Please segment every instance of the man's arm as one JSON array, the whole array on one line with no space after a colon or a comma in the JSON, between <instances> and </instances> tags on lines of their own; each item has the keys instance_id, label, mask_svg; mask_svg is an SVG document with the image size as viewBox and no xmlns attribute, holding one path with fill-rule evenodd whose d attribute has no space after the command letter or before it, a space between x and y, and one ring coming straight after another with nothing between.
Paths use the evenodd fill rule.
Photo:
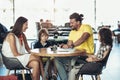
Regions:
<instances>
[{"instance_id":1,"label":"man's arm","mask_svg":"<svg viewBox=\"0 0 120 80\"><path fill-rule=\"evenodd\" d=\"M80 45L90 37L90 34L86 32L77 40L77 41L73 43L73 41L69 40L68 40L67 44L61 45L62 48L72 48L76 46L79 46Z\"/></svg>"},{"instance_id":2,"label":"man's arm","mask_svg":"<svg viewBox=\"0 0 120 80\"><path fill-rule=\"evenodd\" d=\"M73 48L73 41L72 40L68 40L67 44L61 44L60 47L63 48Z\"/></svg>"},{"instance_id":3,"label":"man's arm","mask_svg":"<svg viewBox=\"0 0 120 80\"><path fill-rule=\"evenodd\" d=\"M80 45L87 40L90 36L90 34L86 32L84 33L83 34L77 41L72 44L75 46L79 46Z\"/></svg>"}]
</instances>

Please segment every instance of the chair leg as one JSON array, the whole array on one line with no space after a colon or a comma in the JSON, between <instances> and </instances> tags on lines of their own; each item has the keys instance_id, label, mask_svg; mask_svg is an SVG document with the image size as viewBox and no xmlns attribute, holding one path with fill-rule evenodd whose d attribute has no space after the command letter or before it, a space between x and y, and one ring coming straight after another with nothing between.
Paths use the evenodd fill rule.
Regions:
<instances>
[{"instance_id":1,"label":"chair leg","mask_svg":"<svg viewBox=\"0 0 120 80\"><path fill-rule=\"evenodd\" d=\"M16 70L14 70L14 74L16 75Z\"/></svg>"},{"instance_id":2,"label":"chair leg","mask_svg":"<svg viewBox=\"0 0 120 80\"><path fill-rule=\"evenodd\" d=\"M80 75L79 80L83 80L83 75Z\"/></svg>"},{"instance_id":3,"label":"chair leg","mask_svg":"<svg viewBox=\"0 0 120 80\"><path fill-rule=\"evenodd\" d=\"M32 73L30 69L28 70L32 79L33 79Z\"/></svg>"},{"instance_id":4,"label":"chair leg","mask_svg":"<svg viewBox=\"0 0 120 80\"><path fill-rule=\"evenodd\" d=\"M79 75L76 74L75 76L75 80L79 80Z\"/></svg>"},{"instance_id":5,"label":"chair leg","mask_svg":"<svg viewBox=\"0 0 120 80\"><path fill-rule=\"evenodd\" d=\"M101 80L100 75L97 75L97 79L95 80Z\"/></svg>"},{"instance_id":6,"label":"chair leg","mask_svg":"<svg viewBox=\"0 0 120 80\"><path fill-rule=\"evenodd\" d=\"M23 80L25 80L25 77L24 70L22 70L22 74Z\"/></svg>"},{"instance_id":7,"label":"chair leg","mask_svg":"<svg viewBox=\"0 0 120 80\"><path fill-rule=\"evenodd\" d=\"M11 74L10 73L10 70L8 70L7 75Z\"/></svg>"},{"instance_id":8,"label":"chair leg","mask_svg":"<svg viewBox=\"0 0 120 80\"><path fill-rule=\"evenodd\" d=\"M94 80L94 76L92 74L91 76L92 80Z\"/></svg>"}]
</instances>

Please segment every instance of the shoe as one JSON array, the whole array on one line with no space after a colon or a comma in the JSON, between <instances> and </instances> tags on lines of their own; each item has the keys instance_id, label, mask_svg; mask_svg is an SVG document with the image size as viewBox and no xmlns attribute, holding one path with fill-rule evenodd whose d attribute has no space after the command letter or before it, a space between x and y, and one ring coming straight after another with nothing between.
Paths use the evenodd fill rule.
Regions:
<instances>
[{"instance_id":1,"label":"shoe","mask_svg":"<svg viewBox=\"0 0 120 80\"><path fill-rule=\"evenodd\" d=\"M52 80L57 80L57 75L56 74L52 74Z\"/></svg>"}]
</instances>

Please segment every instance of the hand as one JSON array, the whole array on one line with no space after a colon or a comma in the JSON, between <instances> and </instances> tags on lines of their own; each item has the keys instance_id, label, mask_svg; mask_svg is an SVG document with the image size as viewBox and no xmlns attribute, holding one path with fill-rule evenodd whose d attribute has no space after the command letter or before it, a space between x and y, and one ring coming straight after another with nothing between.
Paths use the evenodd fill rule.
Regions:
<instances>
[{"instance_id":1,"label":"hand","mask_svg":"<svg viewBox=\"0 0 120 80\"><path fill-rule=\"evenodd\" d=\"M68 48L70 47L66 44L62 44L58 46L61 48Z\"/></svg>"},{"instance_id":2,"label":"hand","mask_svg":"<svg viewBox=\"0 0 120 80\"><path fill-rule=\"evenodd\" d=\"M62 48L65 48L66 49L70 47L66 44L64 44Z\"/></svg>"},{"instance_id":3,"label":"hand","mask_svg":"<svg viewBox=\"0 0 120 80\"><path fill-rule=\"evenodd\" d=\"M93 62L93 58L91 57L90 57L85 60L88 62Z\"/></svg>"},{"instance_id":4,"label":"hand","mask_svg":"<svg viewBox=\"0 0 120 80\"><path fill-rule=\"evenodd\" d=\"M64 44L60 44L59 47L62 48Z\"/></svg>"}]
</instances>

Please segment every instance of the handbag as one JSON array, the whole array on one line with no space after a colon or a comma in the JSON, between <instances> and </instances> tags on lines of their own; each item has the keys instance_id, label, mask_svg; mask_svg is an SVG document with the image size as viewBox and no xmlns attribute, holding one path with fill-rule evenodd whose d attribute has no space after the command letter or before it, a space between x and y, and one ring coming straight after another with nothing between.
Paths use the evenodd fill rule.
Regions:
<instances>
[{"instance_id":1,"label":"handbag","mask_svg":"<svg viewBox=\"0 0 120 80\"><path fill-rule=\"evenodd\" d=\"M10 75L6 76L0 76L0 80L18 80L17 76L13 75Z\"/></svg>"}]
</instances>

